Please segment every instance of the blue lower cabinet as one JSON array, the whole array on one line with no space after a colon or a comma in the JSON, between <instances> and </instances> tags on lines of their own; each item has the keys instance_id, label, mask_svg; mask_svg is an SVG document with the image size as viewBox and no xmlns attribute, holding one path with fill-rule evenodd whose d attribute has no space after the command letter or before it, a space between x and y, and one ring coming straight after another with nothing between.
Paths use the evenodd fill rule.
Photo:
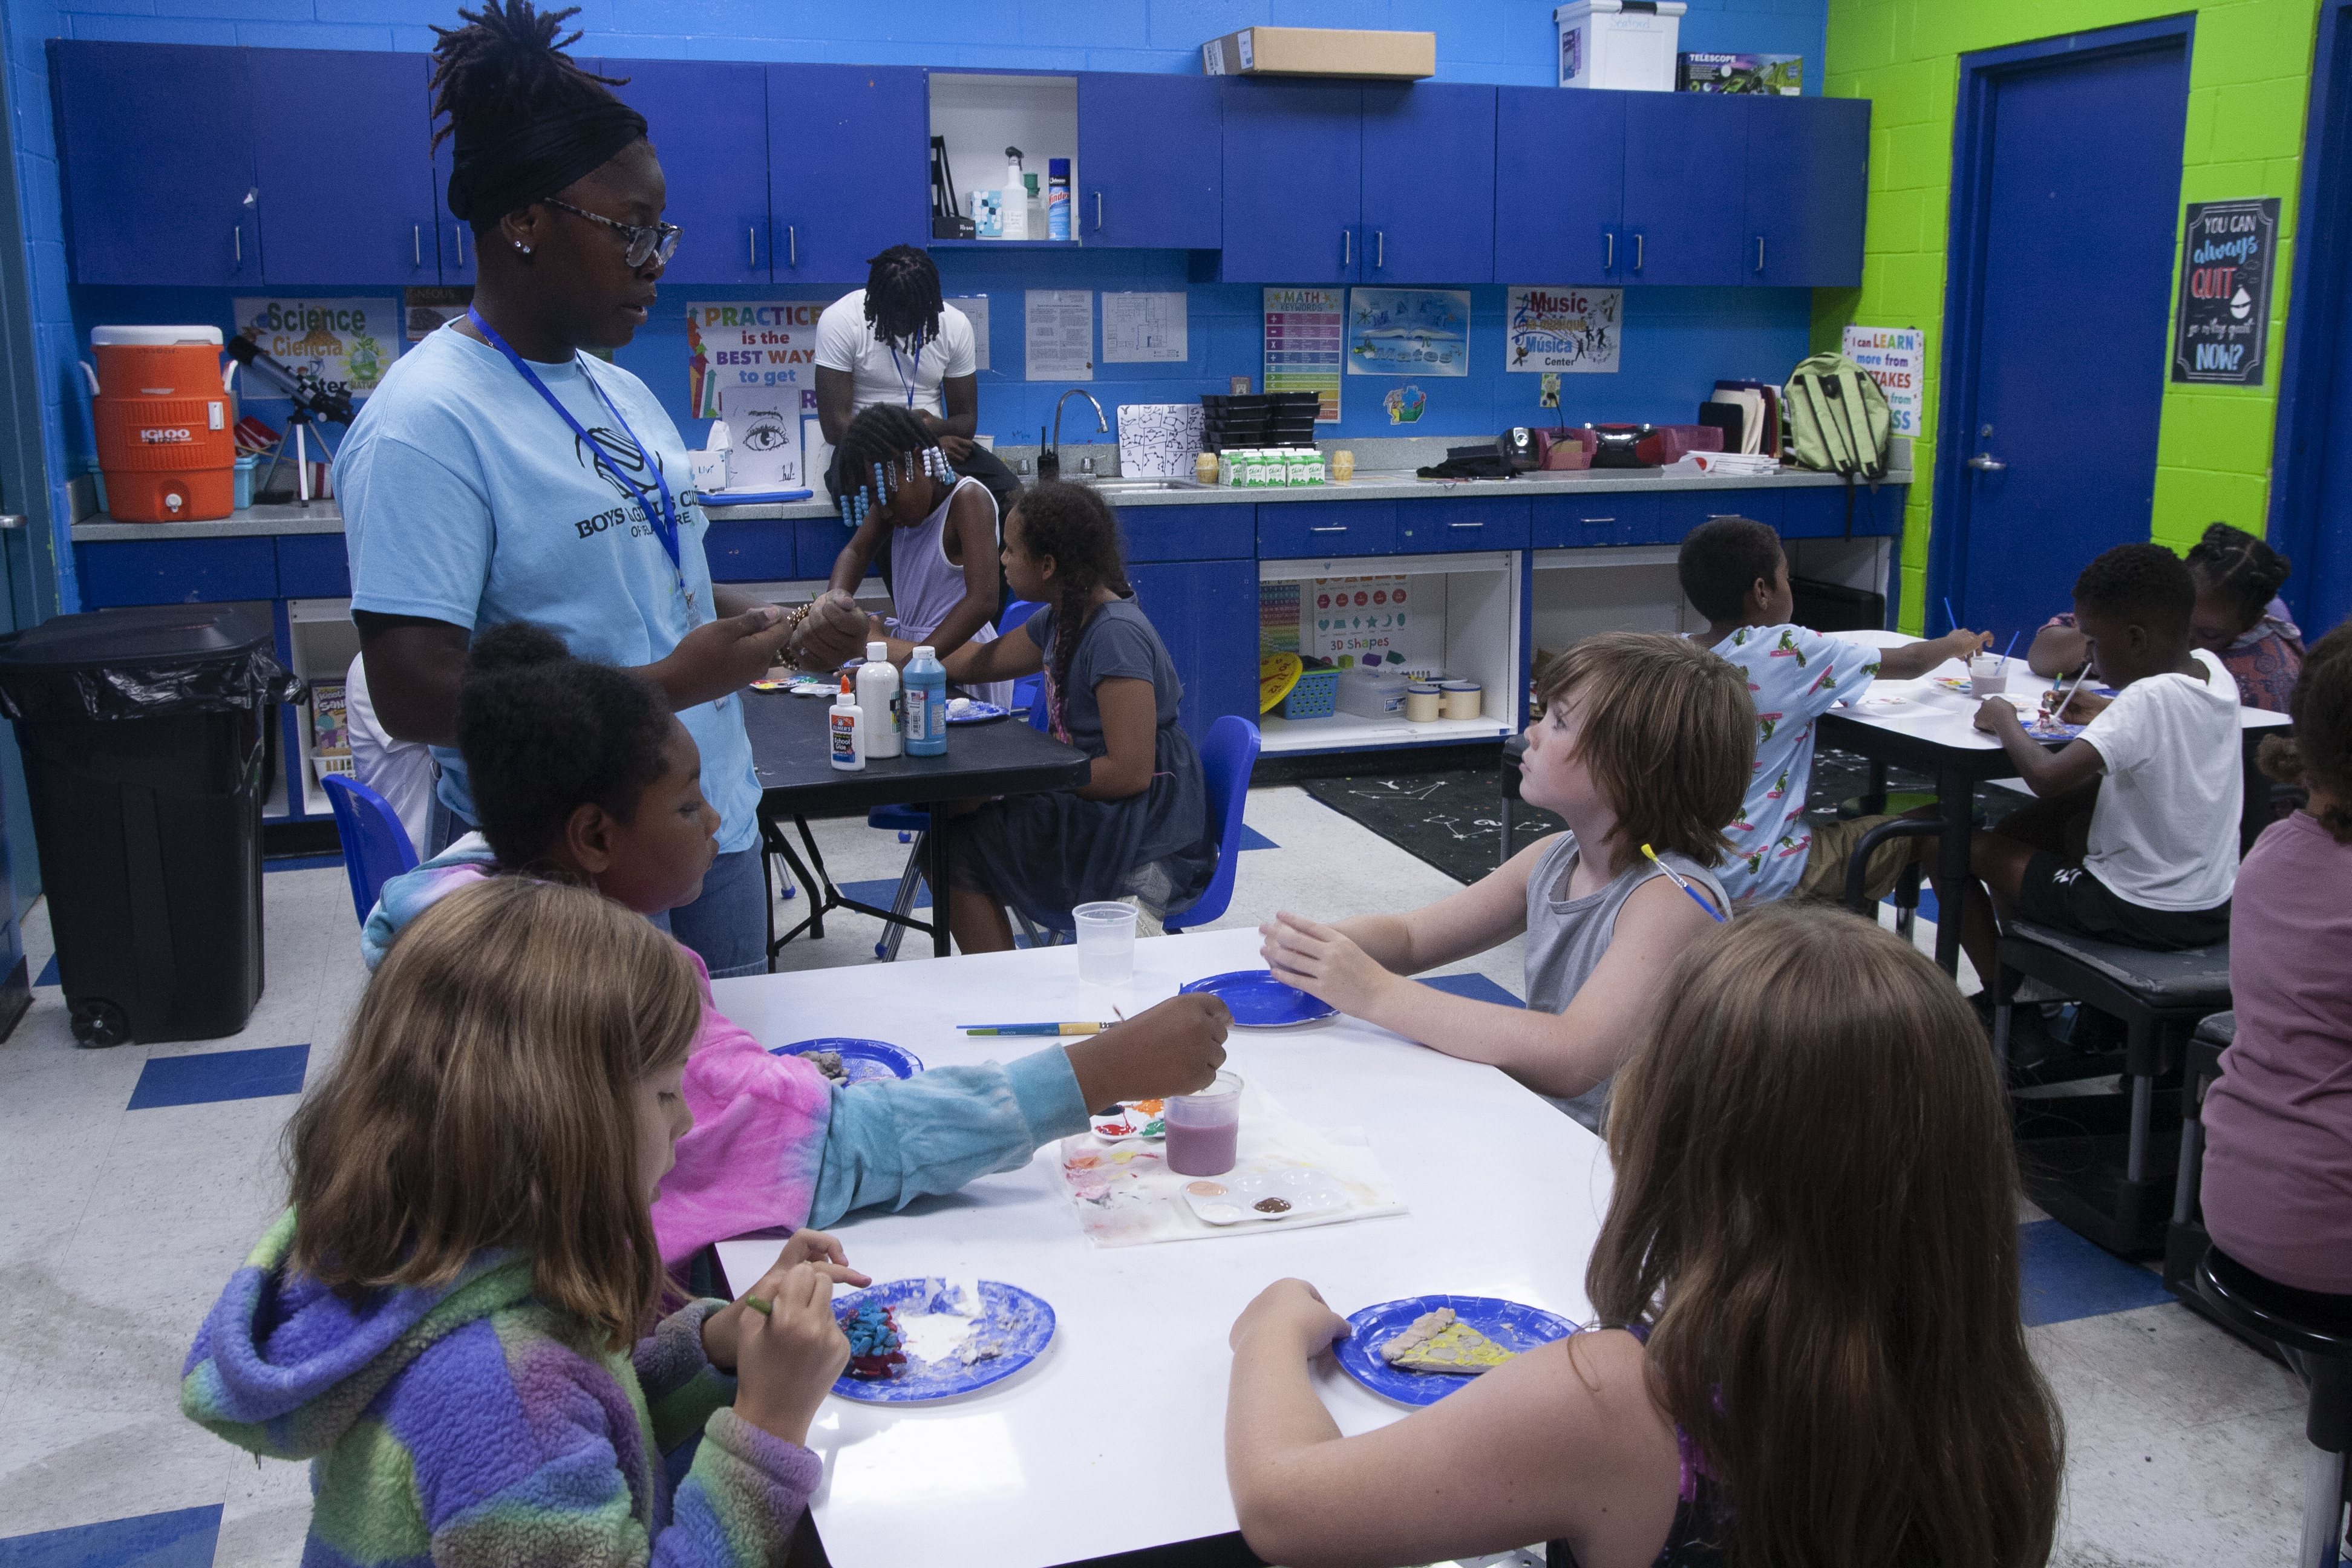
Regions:
<instances>
[{"instance_id":1,"label":"blue lower cabinet","mask_svg":"<svg viewBox=\"0 0 2352 1568\"><path fill-rule=\"evenodd\" d=\"M797 579L823 581L829 577L835 562L852 534L836 518L796 521L789 524L793 537L793 557L792 569L783 575Z\"/></svg>"},{"instance_id":2,"label":"blue lower cabinet","mask_svg":"<svg viewBox=\"0 0 2352 1568\"><path fill-rule=\"evenodd\" d=\"M1728 493L1718 491L1668 491L1656 498L1659 514L1654 539L1645 542L1677 545L1699 524L1718 517L1742 517L1781 531L1783 524L1783 491L1769 489L1758 489Z\"/></svg>"},{"instance_id":3,"label":"blue lower cabinet","mask_svg":"<svg viewBox=\"0 0 2352 1568\"><path fill-rule=\"evenodd\" d=\"M1199 505L1129 507L1118 513L1127 560L1133 562L1226 560L1254 556L1256 547L1256 507L1248 504Z\"/></svg>"},{"instance_id":4,"label":"blue lower cabinet","mask_svg":"<svg viewBox=\"0 0 2352 1568\"><path fill-rule=\"evenodd\" d=\"M1626 545L1657 542L1659 496L1618 492L1603 492L1582 498L1538 496L1529 501L1531 548L1547 549Z\"/></svg>"},{"instance_id":5,"label":"blue lower cabinet","mask_svg":"<svg viewBox=\"0 0 2352 1568\"><path fill-rule=\"evenodd\" d=\"M1409 502L1399 509L1396 530L1398 552L1412 553L1490 550L1523 551L1530 545L1531 500L1523 498L1437 500Z\"/></svg>"},{"instance_id":6,"label":"blue lower cabinet","mask_svg":"<svg viewBox=\"0 0 2352 1568\"><path fill-rule=\"evenodd\" d=\"M1843 537L1847 531L1847 489L1842 487L1811 487L1784 491L1785 510L1780 527L1784 538ZM1858 484L1853 489L1852 531L1856 538L1899 532L1908 486L1881 486L1874 494L1865 486Z\"/></svg>"},{"instance_id":7,"label":"blue lower cabinet","mask_svg":"<svg viewBox=\"0 0 2352 1568\"><path fill-rule=\"evenodd\" d=\"M279 597L276 538L258 536L216 539L90 543L75 547L80 594L85 607L268 600Z\"/></svg>"},{"instance_id":8,"label":"blue lower cabinet","mask_svg":"<svg viewBox=\"0 0 2352 1568\"><path fill-rule=\"evenodd\" d=\"M791 580L795 577L795 523L778 520L710 522L703 543L713 582L729 583ZM824 525L845 538L847 532L830 521ZM832 560L826 559L825 569L829 572Z\"/></svg>"},{"instance_id":9,"label":"blue lower cabinet","mask_svg":"<svg viewBox=\"0 0 2352 1568\"><path fill-rule=\"evenodd\" d=\"M1285 559L1391 553L1397 552L1398 504L1385 501L1318 501L1265 503L1255 508L1258 559ZM1416 509L1428 503L1413 502Z\"/></svg>"},{"instance_id":10,"label":"blue lower cabinet","mask_svg":"<svg viewBox=\"0 0 2352 1568\"><path fill-rule=\"evenodd\" d=\"M1199 744L1217 717L1231 713L1255 720L1257 710L1257 564L1253 559L1225 561L1137 563L1129 572L1139 603L1168 649L1182 685L1181 718L1188 732Z\"/></svg>"},{"instance_id":11,"label":"blue lower cabinet","mask_svg":"<svg viewBox=\"0 0 2352 1568\"><path fill-rule=\"evenodd\" d=\"M287 598L347 598L351 593L345 535L338 534L280 535L276 541L278 596Z\"/></svg>"}]
</instances>

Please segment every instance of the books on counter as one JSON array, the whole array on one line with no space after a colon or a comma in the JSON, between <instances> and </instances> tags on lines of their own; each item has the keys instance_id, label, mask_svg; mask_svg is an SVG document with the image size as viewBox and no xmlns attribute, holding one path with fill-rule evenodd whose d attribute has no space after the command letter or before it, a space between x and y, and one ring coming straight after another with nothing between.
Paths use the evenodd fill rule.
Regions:
<instances>
[{"instance_id":1,"label":"books on counter","mask_svg":"<svg viewBox=\"0 0 2352 1568\"><path fill-rule=\"evenodd\" d=\"M1777 460L1780 455L1780 389L1768 384L1749 381L1717 380L1711 401L1702 405L1699 422L1726 428L1725 451L1728 454L1741 453L1766 456Z\"/></svg>"}]
</instances>

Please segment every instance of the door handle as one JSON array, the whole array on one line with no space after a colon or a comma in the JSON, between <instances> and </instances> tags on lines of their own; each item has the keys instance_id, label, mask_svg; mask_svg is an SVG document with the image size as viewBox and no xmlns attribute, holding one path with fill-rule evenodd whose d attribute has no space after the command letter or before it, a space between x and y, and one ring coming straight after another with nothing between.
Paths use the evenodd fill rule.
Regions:
<instances>
[{"instance_id":1,"label":"door handle","mask_svg":"<svg viewBox=\"0 0 2352 1568\"><path fill-rule=\"evenodd\" d=\"M1343 226L1343 267L1352 265L1352 228Z\"/></svg>"},{"instance_id":2,"label":"door handle","mask_svg":"<svg viewBox=\"0 0 2352 1568\"><path fill-rule=\"evenodd\" d=\"M1103 227L1103 192L1098 188L1095 194L1096 215L1095 230L1099 233Z\"/></svg>"},{"instance_id":3,"label":"door handle","mask_svg":"<svg viewBox=\"0 0 2352 1568\"><path fill-rule=\"evenodd\" d=\"M1765 269L1766 262L1766 237L1760 234L1756 237L1757 257L1755 270L1760 275Z\"/></svg>"},{"instance_id":4,"label":"door handle","mask_svg":"<svg viewBox=\"0 0 2352 1568\"><path fill-rule=\"evenodd\" d=\"M1376 230L1376 269L1384 268L1384 250L1385 234L1384 230Z\"/></svg>"},{"instance_id":5,"label":"door handle","mask_svg":"<svg viewBox=\"0 0 2352 1568\"><path fill-rule=\"evenodd\" d=\"M2004 461L1992 458L1990 454L1979 453L1967 459L1967 465L1982 472L1997 472L2004 470L2007 465Z\"/></svg>"},{"instance_id":6,"label":"door handle","mask_svg":"<svg viewBox=\"0 0 2352 1568\"><path fill-rule=\"evenodd\" d=\"M1643 269L1644 260L1645 235L1638 230L1634 236L1635 243L1635 258L1633 268L1637 272Z\"/></svg>"},{"instance_id":7,"label":"door handle","mask_svg":"<svg viewBox=\"0 0 2352 1568\"><path fill-rule=\"evenodd\" d=\"M1604 270L1613 270L1615 267L1615 243L1616 236L1613 229L1604 230L1606 244L1606 255L1604 264Z\"/></svg>"},{"instance_id":8,"label":"door handle","mask_svg":"<svg viewBox=\"0 0 2352 1568\"><path fill-rule=\"evenodd\" d=\"M416 268L421 268L422 262L421 252L421 224L413 226L413 246L415 264Z\"/></svg>"},{"instance_id":9,"label":"door handle","mask_svg":"<svg viewBox=\"0 0 2352 1568\"><path fill-rule=\"evenodd\" d=\"M11 531L22 529L26 525L26 518L24 514L0 514L0 531Z\"/></svg>"}]
</instances>

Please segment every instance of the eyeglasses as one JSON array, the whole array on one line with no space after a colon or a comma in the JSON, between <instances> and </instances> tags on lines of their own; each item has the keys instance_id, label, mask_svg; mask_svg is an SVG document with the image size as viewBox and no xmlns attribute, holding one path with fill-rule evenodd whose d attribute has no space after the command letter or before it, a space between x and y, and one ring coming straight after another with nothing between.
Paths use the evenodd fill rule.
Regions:
<instances>
[{"instance_id":1,"label":"eyeglasses","mask_svg":"<svg viewBox=\"0 0 2352 1568\"><path fill-rule=\"evenodd\" d=\"M552 197L544 197L543 205L557 207L619 232L626 240L625 264L635 269L656 258L667 265L677 247L681 232L679 226L665 223L644 226L630 226Z\"/></svg>"}]
</instances>

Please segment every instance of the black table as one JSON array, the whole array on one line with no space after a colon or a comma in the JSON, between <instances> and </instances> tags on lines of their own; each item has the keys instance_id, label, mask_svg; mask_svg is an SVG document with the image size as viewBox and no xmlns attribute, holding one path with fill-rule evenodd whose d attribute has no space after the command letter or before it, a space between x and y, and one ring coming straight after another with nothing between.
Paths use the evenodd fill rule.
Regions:
<instances>
[{"instance_id":1,"label":"black table","mask_svg":"<svg viewBox=\"0 0 2352 1568\"><path fill-rule=\"evenodd\" d=\"M949 803L977 797L1040 793L1079 786L1087 780L1090 760L1086 754L1031 728L1017 718L951 727L945 756L872 759L862 771L836 771L829 762L825 715L831 704L820 699L745 691L745 721L762 795L759 814L764 878L766 853L780 853L811 890L810 915L779 938L773 931L773 892L769 899L769 958L801 932L821 939L823 916L837 907L852 910L930 934L935 956L949 955L948 892ZM831 881L806 823L811 816L856 815L883 805L928 805L931 823L924 839L925 875L932 892L933 920L924 923L843 897ZM808 857L804 862L782 829L789 816Z\"/></svg>"}]
</instances>

